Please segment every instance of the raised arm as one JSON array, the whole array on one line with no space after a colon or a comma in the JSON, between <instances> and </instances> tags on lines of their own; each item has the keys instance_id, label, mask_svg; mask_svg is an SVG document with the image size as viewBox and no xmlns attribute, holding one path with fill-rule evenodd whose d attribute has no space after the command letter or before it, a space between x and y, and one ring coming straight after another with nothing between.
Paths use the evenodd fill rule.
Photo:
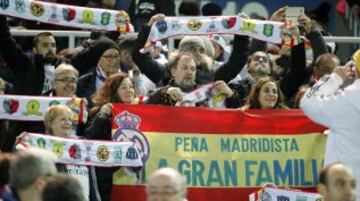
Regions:
<instances>
[{"instance_id":1,"label":"raised arm","mask_svg":"<svg viewBox=\"0 0 360 201\"><path fill-rule=\"evenodd\" d=\"M26 66L27 67L29 62L31 62L31 59L23 52L21 48L15 41L11 35L9 27L7 21L6 17L2 15L0 15L0 52L4 59L8 65L14 72L14 74L19 71L23 70Z\"/></svg>"},{"instance_id":2,"label":"raised arm","mask_svg":"<svg viewBox=\"0 0 360 201\"><path fill-rule=\"evenodd\" d=\"M337 122L333 122L336 118L340 118L345 115L345 117L347 112L346 110L350 108L351 109L349 100L345 98L344 91L338 89L347 78L348 80L349 68L337 67L331 75L326 75L321 78L315 85L306 92L301 100L300 105L306 115L310 118L316 122L328 127L332 127Z\"/></svg>"},{"instance_id":3,"label":"raised arm","mask_svg":"<svg viewBox=\"0 0 360 201\"><path fill-rule=\"evenodd\" d=\"M133 50L132 55L134 61L141 71L144 74L153 82L156 84L165 76L167 70L165 66L161 64L160 64L153 59L149 53L144 54L140 52L140 48L141 50L144 46L146 42L150 32L151 26L157 21L163 20L166 17L162 14L157 14L152 17L147 24L143 26L142 30L140 31L136 40L135 43Z\"/></svg>"}]
</instances>

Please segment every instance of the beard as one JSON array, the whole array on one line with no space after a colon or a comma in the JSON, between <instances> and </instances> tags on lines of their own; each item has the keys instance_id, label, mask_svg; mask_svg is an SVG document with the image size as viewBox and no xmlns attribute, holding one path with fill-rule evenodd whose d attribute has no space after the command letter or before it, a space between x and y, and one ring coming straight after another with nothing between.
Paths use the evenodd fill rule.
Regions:
<instances>
[{"instance_id":1,"label":"beard","mask_svg":"<svg viewBox=\"0 0 360 201\"><path fill-rule=\"evenodd\" d=\"M43 58L44 62L47 63L52 63L56 61L56 57L54 53L50 52L48 52Z\"/></svg>"},{"instance_id":2,"label":"beard","mask_svg":"<svg viewBox=\"0 0 360 201\"><path fill-rule=\"evenodd\" d=\"M262 64L257 65L254 69L254 72L253 73L257 75L270 75L271 71L270 73L270 66Z\"/></svg>"},{"instance_id":3,"label":"beard","mask_svg":"<svg viewBox=\"0 0 360 201\"><path fill-rule=\"evenodd\" d=\"M191 79L183 79L182 82L181 82L179 87L185 92L188 92L194 89L195 85L195 81Z\"/></svg>"}]
</instances>

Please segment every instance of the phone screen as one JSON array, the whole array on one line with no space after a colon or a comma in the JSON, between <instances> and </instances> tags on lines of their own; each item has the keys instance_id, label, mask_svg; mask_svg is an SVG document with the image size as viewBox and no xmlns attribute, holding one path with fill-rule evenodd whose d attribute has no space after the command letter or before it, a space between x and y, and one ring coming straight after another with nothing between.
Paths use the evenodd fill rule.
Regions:
<instances>
[{"instance_id":1,"label":"phone screen","mask_svg":"<svg viewBox=\"0 0 360 201\"><path fill-rule=\"evenodd\" d=\"M288 7L286 11L285 16L286 21L290 21L292 25L298 25L298 17L304 13L304 7Z\"/></svg>"}]
</instances>

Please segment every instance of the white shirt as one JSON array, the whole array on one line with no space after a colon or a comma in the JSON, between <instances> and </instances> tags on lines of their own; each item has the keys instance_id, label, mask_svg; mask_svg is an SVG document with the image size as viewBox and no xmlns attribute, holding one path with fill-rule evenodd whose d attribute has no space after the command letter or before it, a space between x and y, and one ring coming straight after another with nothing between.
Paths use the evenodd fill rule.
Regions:
<instances>
[{"instance_id":1,"label":"white shirt","mask_svg":"<svg viewBox=\"0 0 360 201\"><path fill-rule=\"evenodd\" d=\"M53 78L54 80L54 75L55 67L52 65L44 65L44 71L45 75L44 82L43 86L42 93L44 93L52 89L53 88L52 84Z\"/></svg>"},{"instance_id":2,"label":"white shirt","mask_svg":"<svg viewBox=\"0 0 360 201\"><path fill-rule=\"evenodd\" d=\"M310 89L306 92L301 100L300 106L306 115L314 121L329 128L330 131L328 137L325 154L324 164L325 166L336 162L341 162L350 166L353 170L358 181L360 181L360 100L360 79L356 79L354 83L343 90L339 89L343 82L340 76L334 73L329 76L325 76L321 79ZM359 196L360 194L360 185L357 185L357 190ZM356 199L360 201L360 196Z\"/></svg>"},{"instance_id":3,"label":"white shirt","mask_svg":"<svg viewBox=\"0 0 360 201\"><path fill-rule=\"evenodd\" d=\"M90 190L89 170L86 166L70 165L66 165L67 170L69 175L71 175L78 180L83 190L84 196L87 199L85 200L89 200Z\"/></svg>"}]
</instances>

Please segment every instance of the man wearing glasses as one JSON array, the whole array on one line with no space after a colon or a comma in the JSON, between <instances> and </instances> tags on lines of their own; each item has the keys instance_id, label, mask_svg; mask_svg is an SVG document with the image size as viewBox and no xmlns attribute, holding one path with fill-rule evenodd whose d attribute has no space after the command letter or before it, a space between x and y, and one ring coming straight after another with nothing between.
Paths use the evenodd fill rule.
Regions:
<instances>
[{"instance_id":1,"label":"man wearing glasses","mask_svg":"<svg viewBox=\"0 0 360 201\"><path fill-rule=\"evenodd\" d=\"M53 89L45 93L44 95L54 96L65 97L74 97L77 86L77 83L79 74L77 70L71 65L67 64L61 64L55 69L54 76L54 80L52 81Z\"/></svg>"},{"instance_id":2,"label":"man wearing glasses","mask_svg":"<svg viewBox=\"0 0 360 201\"><path fill-rule=\"evenodd\" d=\"M175 170L171 168L162 168L157 170L150 176L149 181L146 188L147 201L155 201L159 200L168 201L187 201L186 196L187 192L186 187L186 182L184 177L180 173Z\"/></svg>"}]
</instances>

